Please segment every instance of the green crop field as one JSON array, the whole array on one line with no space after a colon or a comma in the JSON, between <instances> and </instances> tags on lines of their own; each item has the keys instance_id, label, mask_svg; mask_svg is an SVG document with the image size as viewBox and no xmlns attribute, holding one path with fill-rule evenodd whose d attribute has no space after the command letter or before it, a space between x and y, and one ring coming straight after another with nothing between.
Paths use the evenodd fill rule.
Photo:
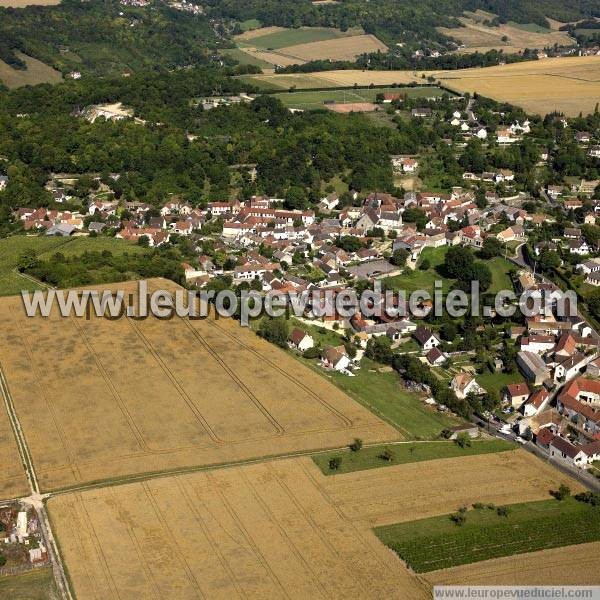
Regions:
<instances>
[{"instance_id":1,"label":"green crop field","mask_svg":"<svg viewBox=\"0 0 600 600\"><path fill-rule=\"evenodd\" d=\"M122 240L106 237L99 237L95 238L85 237L66 238L45 236L14 236L0 240L0 255L2 259L0 263L0 296L19 294L22 290L33 291L42 287L31 280L23 277L15 270L22 252L29 250L34 250L39 258L46 258L55 252L60 252L66 256L73 256L81 254L86 251L101 251L108 250L114 253L129 252L143 252L145 249Z\"/></svg>"},{"instance_id":2,"label":"green crop field","mask_svg":"<svg viewBox=\"0 0 600 600\"><path fill-rule=\"evenodd\" d=\"M351 451L341 452L337 451L322 453L313 456L313 460L325 475L332 475L415 462L501 452L515 449L515 444L502 440L484 440L472 442L471 446L462 448L453 441L425 442L395 444L391 446L379 445L381 446L364 447L356 452ZM343 460L337 470L330 469L329 460L335 457L339 457ZM393 454L393 460L388 460L382 457L387 447Z\"/></svg>"},{"instance_id":3,"label":"green crop field","mask_svg":"<svg viewBox=\"0 0 600 600\"><path fill-rule=\"evenodd\" d=\"M330 101L340 103L375 102L378 93L394 93L405 95L410 98L431 97L440 97L444 92L438 87L391 88L371 88L357 89L351 88L340 90L299 91L276 94L275 96L280 100L289 108L304 109L304 110L325 108L325 102Z\"/></svg>"},{"instance_id":4,"label":"green crop field","mask_svg":"<svg viewBox=\"0 0 600 600\"><path fill-rule=\"evenodd\" d=\"M8 576L0 577L0 598L14 600L55 600L58 596L54 580L52 569L49 567L26 572L21 574Z\"/></svg>"},{"instance_id":5,"label":"green crop field","mask_svg":"<svg viewBox=\"0 0 600 600\"><path fill-rule=\"evenodd\" d=\"M323 28L310 28L288 29L284 31L273 32L262 36L253 37L247 40L238 40L239 46L250 46L263 49L276 49L301 44L335 39L348 36L337 29Z\"/></svg>"},{"instance_id":6,"label":"green crop field","mask_svg":"<svg viewBox=\"0 0 600 600\"><path fill-rule=\"evenodd\" d=\"M563 501L549 500L510 505L508 516L499 516L494 509L487 508L471 509L466 512L466 521L462 526L456 525L447 515L377 528L375 532L379 539L398 554L415 572L426 572L500 557L600 540L600 508L569 498Z\"/></svg>"},{"instance_id":7,"label":"green crop field","mask_svg":"<svg viewBox=\"0 0 600 600\"><path fill-rule=\"evenodd\" d=\"M243 65L253 65L258 67L262 69L272 69L273 65L272 64L260 59L253 55L248 53L244 52L238 48L222 49L221 54L229 56Z\"/></svg>"}]
</instances>

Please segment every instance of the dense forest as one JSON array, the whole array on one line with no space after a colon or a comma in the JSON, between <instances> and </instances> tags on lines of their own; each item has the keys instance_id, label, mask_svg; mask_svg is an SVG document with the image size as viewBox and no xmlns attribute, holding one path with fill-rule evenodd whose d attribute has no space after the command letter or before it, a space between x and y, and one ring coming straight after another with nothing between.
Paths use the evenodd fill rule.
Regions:
<instances>
[{"instance_id":1,"label":"dense forest","mask_svg":"<svg viewBox=\"0 0 600 600\"><path fill-rule=\"evenodd\" d=\"M118 0L93 0L86 2L75 0L64 0L59 6L30 6L23 9L0 8L0 59L16 68L26 68L18 53L20 52L38 59L65 73L79 69L88 74L122 74L147 69L168 68L209 62L213 49L220 44L216 33L205 17L175 10L160 1L146 7L123 6Z\"/></svg>"}]
</instances>

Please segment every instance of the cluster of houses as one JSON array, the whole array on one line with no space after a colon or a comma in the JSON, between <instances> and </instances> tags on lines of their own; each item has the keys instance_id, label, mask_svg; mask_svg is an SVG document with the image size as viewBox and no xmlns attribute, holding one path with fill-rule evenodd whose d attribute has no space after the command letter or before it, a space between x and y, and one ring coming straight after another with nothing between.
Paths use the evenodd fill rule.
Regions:
<instances>
[{"instance_id":1,"label":"cluster of houses","mask_svg":"<svg viewBox=\"0 0 600 600\"><path fill-rule=\"evenodd\" d=\"M11 559L11 563L18 565L23 569L46 565L49 561L48 551L45 543L37 514L29 508L16 503L9 503L0 507L0 547L0 552ZM0 574L2 569L0 566Z\"/></svg>"}]
</instances>

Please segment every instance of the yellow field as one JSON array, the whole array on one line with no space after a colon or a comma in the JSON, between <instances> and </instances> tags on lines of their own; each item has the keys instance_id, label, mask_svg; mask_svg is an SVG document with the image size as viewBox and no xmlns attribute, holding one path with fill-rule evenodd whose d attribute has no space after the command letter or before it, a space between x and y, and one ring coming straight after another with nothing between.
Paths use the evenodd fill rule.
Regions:
<instances>
[{"instance_id":1,"label":"yellow field","mask_svg":"<svg viewBox=\"0 0 600 600\"><path fill-rule=\"evenodd\" d=\"M520 106L531 113L546 114L555 110L559 110L570 116L575 116L582 112L586 114L592 112L600 98L600 57L566 57L492 67L484 69L469 69L458 71L437 72L433 74L446 86L458 92L475 92L501 101L505 101Z\"/></svg>"},{"instance_id":2,"label":"yellow field","mask_svg":"<svg viewBox=\"0 0 600 600\"><path fill-rule=\"evenodd\" d=\"M338 510L321 486L325 478L310 459L303 458L192 474L54 497L48 503L49 511L78 600L146 599L239 598L406 598L417 600L431 597L428 586L407 570L394 554L384 547L370 530L357 526Z\"/></svg>"},{"instance_id":3,"label":"yellow field","mask_svg":"<svg viewBox=\"0 0 600 600\"><path fill-rule=\"evenodd\" d=\"M226 319L198 321L178 319L167 322L149 318L144 321L49 317L31 319L26 317L18 297L0 299L0 360L27 440L42 488L46 490L134 474L221 463L304 450L344 446L357 436L367 441L399 439L398 433L321 377L235 322ZM161 283L168 289L174 285L168 281ZM126 284L114 288L129 289Z\"/></svg>"},{"instance_id":4,"label":"yellow field","mask_svg":"<svg viewBox=\"0 0 600 600\"><path fill-rule=\"evenodd\" d=\"M570 45L575 41L565 32L558 31L542 32L528 31L519 27L503 24L497 27L487 27L473 18L463 17L458 19L465 26L458 28L437 28L439 32L464 44L466 47L459 52L472 52L476 51L485 52L491 49L501 49L507 52L519 52L527 48L543 48L557 45ZM502 40L505 36L509 40Z\"/></svg>"},{"instance_id":5,"label":"yellow field","mask_svg":"<svg viewBox=\"0 0 600 600\"><path fill-rule=\"evenodd\" d=\"M428 461L325 477L321 486L339 510L352 521L373 527L414 520L451 513L464 505L470 505L475 502L492 503L499 505L549 499L549 489L555 489L563 482L576 491L583 489L579 484L529 453L522 450Z\"/></svg>"},{"instance_id":6,"label":"yellow field","mask_svg":"<svg viewBox=\"0 0 600 600\"><path fill-rule=\"evenodd\" d=\"M600 542L591 543L546 550L514 556L509 556L427 573L424 577L434 585L600 585L599 563Z\"/></svg>"},{"instance_id":7,"label":"yellow field","mask_svg":"<svg viewBox=\"0 0 600 600\"><path fill-rule=\"evenodd\" d=\"M352 60L361 54L380 51L385 52L388 47L372 35L357 35L324 41L300 44L281 48L278 51L281 55L295 57L303 61L307 61L323 59L336 60Z\"/></svg>"},{"instance_id":8,"label":"yellow field","mask_svg":"<svg viewBox=\"0 0 600 600\"><path fill-rule=\"evenodd\" d=\"M426 598L430 592L424 579L409 572L395 554L383 546L370 530L375 525L448 513L465 502L520 502L548 497L548 491L566 478L522 449L514 452L424 462L326 477L308 456L177 476L54 496L47 505L79 600L109 600L125 593L126 598L230 598L245 595L251 598L281 597L302 598Z\"/></svg>"},{"instance_id":9,"label":"yellow field","mask_svg":"<svg viewBox=\"0 0 600 600\"><path fill-rule=\"evenodd\" d=\"M281 74L257 75L252 78L287 88L294 84L299 89L315 87L352 86L407 84L413 82L423 82L425 77L432 76L444 86L457 92L476 92L485 96L517 105L532 113L546 114L555 110L559 110L570 116L592 112L600 98L600 57L573 57L538 60L485 68L478 68L448 71L370 71L348 70L303 74L299 76Z\"/></svg>"},{"instance_id":10,"label":"yellow field","mask_svg":"<svg viewBox=\"0 0 600 600\"><path fill-rule=\"evenodd\" d=\"M2 450L2 470L0 474L0 500L5 500L29 495L30 491L24 468L22 464L19 452L5 407L4 398L0 392L0 447Z\"/></svg>"},{"instance_id":11,"label":"yellow field","mask_svg":"<svg viewBox=\"0 0 600 600\"><path fill-rule=\"evenodd\" d=\"M17 53L21 59L23 59L27 65L27 70L14 69L2 61L0 61L0 81L10 88L15 88L27 85L35 85L43 83L56 83L62 80L62 74L44 63L36 59Z\"/></svg>"}]
</instances>

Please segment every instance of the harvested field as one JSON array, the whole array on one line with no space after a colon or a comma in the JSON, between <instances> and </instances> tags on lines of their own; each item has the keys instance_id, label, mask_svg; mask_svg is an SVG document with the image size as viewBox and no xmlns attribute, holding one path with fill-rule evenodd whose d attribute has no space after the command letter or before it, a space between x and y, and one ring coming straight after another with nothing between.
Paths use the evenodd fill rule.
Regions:
<instances>
[{"instance_id":1,"label":"harvested field","mask_svg":"<svg viewBox=\"0 0 600 600\"><path fill-rule=\"evenodd\" d=\"M378 105L373 103L336 103L326 105L326 108L334 112L340 113L363 112L372 112L378 109Z\"/></svg>"},{"instance_id":2,"label":"harvested field","mask_svg":"<svg viewBox=\"0 0 600 600\"><path fill-rule=\"evenodd\" d=\"M241 34L237 35L235 39L238 41L245 41L250 40L268 35L275 33L282 32L286 31L286 28L282 27L274 26L268 27L261 27L252 29L245 31Z\"/></svg>"},{"instance_id":3,"label":"harvested field","mask_svg":"<svg viewBox=\"0 0 600 600\"><path fill-rule=\"evenodd\" d=\"M151 480L145 482L56 496L48 502L49 511L77 597L83 600L108 600L119 598L161 598L183 600L200 597L213 598L317 598L429 598L429 587L408 571L396 557L380 543L372 532L356 525L337 509L321 486L322 477L307 457Z\"/></svg>"},{"instance_id":4,"label":"harvested field","mask_svg":"<svg viewBox=\"0 0 600 600\"><path fill-rule=\"evenodd\" d=\"M118 478L136 474L223 463L306 450L344 446L357 436L367 441L383 441L400 438L398 432L345 395L319 375L303 367L291 357L229 319L192 321L177 318L167 322L149 318L144 321L66 318L53 314L48 318L26 318L19 298L0 299L0 359L43 489L48 490L98 480ZM154 280L150 288L173 289L172 282ZM111 288L134 292L134 284L118 284Z\"/></svg>"},{"instance_id":5,"label":"harvested field","mask_svg":"<svg viewBox=\"0 0 600 600\"><path fill-rule=\"evenodd\" d=\"M30 491L29 486L18 448L10 423L4 402L4 397L0 389L0 446L2 454L2 471L0 474L0 499L10 499L29 495Z\"/></svg>"},{"instance_id":6,"label":"harvested field","mask_svg":"<svg viewBox=\"0 0 600 600\"><path fill-rule=\"evenodd\" d=\"M556 44L561 45L569 45L575 42L566 32L546 30L545 32L542 28L533 28L516 24L503 24L497 27L489 27L476 20L467 17L459 18L464 27L454 28L437 28L439 32L460 42L467 46L459 52L472 52L476 51L485 52L491 49L501 49L506 52L515 53L520 52L526 48L537 48L542 49Z\"/></svg>"},{"instance_id":7,"label":"harvested field","mask_svg":"<svg viewBox=\"0 0 600 600\"><path fill-rule=\"evenodd\" d=\"M415 520L449 513L461 506L477 502L501 504L508 504L548 499L549 489L556 489L560 483L566 483L575 491L582 490L581 486L549 465L541 462L534 456L522 450L515 450L491 454L442 459L324 477L322 487L341 512L351 520L372 527Z\"/></svg>"},{"instance_id":8,"label":"harvested field","mask_svg":"<svg viewBox=\"0 0 600 600\"><path fill-rule=\"evenodd\" d=\"M591 543L539 551L510 557L505 557L484 561L478 563L430 572L424 576L433 585L600 585L600 542Z\"/></svg>"},{"instance_id":9,"label":"harvested field","mask_svg":"<svg viewBox=\"0 0 600 600\"><path fill-rule=\"evenodd\" d=\"M324 59L335 60L352 60L361 54L380 51L384 52L387 51L387 46L381 42L373 35L359 35L330 40L307 43L280 48L278 52L283 55L291 56L299 59L305 61Z\"/></svg>"},{"instance_id":10,"label":"harvested field","mask_svg":"<svg viewBox=\"0 0 600 600\"><path fill-rule=\"evenodd\" d=\"M244 47L239 49L239 51L244 53L255 61L258 61L269 64L271 66L279 66L283 67L298 64L304 64L305 61L278 53L253 47Z\"/></svg>"},{"instance_id":11,"label":"harvested field","mask_svg":"<svg viewBox=\"0 0 600 600\"><path fill-rule=\"evenodd\" d=\"M369 71L347 70L305 74L298 78L288 75L258 75L249 80L285 88L296 85L297 89L316 87L384 85L404 84L423 82L422 75L431 76L446 87L458 93L475 92L488 97L517 105L532 113L545 114L557 110L574 117L580 112L592 113L600 95L600 56L546 59L491 67L446 71L417 72L405 71Z\"/></svg>"},{"instance_id":12,"label":"harvested field","mask_svg":"<svg viewBox=\"0 0 600 600\"><path fill-rule=\"evenodd\" d=\"M512 64L482 69L471 69L433 73L444 85L458 92L476 92L482 95L517 105L532 113L545 114L558 109L569 116L575 116L582 112L586 114L592 112L600 96L600 57L568 57Z\"/></svg>"},{"instance_id":13,"label":"harvested field","mask_svg":"<svg viewBox=\"0 0 600 600\"><path fill-rule=\"evenodd\" d=\"M57 83L63 79L61 73L42 62L38 60L20 53L17 53L20 58L25 61L28 69L22 70L13 68L4 62L0 60L0 81L10 88L16 88L28 85L35 85L43 83ZM59 2L51 2L51 4L56 4Z\"/></svg>"}]
</instances>

